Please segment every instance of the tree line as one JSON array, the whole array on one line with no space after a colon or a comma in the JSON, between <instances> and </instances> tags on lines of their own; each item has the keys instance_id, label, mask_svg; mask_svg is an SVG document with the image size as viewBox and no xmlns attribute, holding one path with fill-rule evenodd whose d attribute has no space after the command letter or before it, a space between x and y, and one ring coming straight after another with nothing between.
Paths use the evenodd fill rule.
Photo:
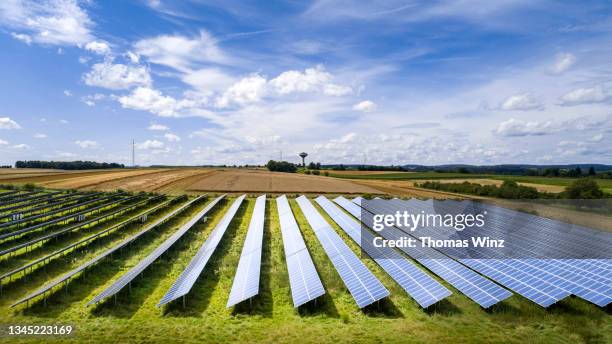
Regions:
<instances>
[{"instance_id":1,"label":"tree line","mask_svg":"<svg viewBox=\"0 0 612 344\"><path fill-rule=\"evenodd\" d=\"M583 178L575 181L570 185L566 187L564 191L560 193L539 192L536 188L522 185L520 185L514 181L504 181L500 186L492 185L483 185L475 183L466 182L458 183L445 183L429 181L417 184L415 186L431 189L443 191L501 198L510 199L591 199L611 198L612 196L603 192L594 179L590 178Z\"/></svg>"},{"instance_id":2,"label":"tree line","mask_svg":"<svg viewBox=\"0 0 612 344\"><path fill-rule=\"evenodd\" d=\"M124 164L112 163L102 163L91 161L47 161L33 160L31 161L17 161L15 165L16 168L39 168L52 169L75 170L103 169L118 168L125 168Z\"/></svg>"}]
</instances>

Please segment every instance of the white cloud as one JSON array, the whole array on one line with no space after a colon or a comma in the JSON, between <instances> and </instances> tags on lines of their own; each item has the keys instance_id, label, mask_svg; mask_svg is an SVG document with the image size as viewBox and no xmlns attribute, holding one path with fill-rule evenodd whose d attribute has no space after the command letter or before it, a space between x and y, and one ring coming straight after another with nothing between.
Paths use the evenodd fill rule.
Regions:
<instances>
[{"instance_id":1,"label":"white cloud","mask_svg":"<svg viewBox=\"0 0 612 344\"><path fill-rule=\"evenodd\" d=\"M59 122L62 124L68 124L69 122L68 121L64 119L60 119Z\"/></svg>"},{"instance_id":2,"label":"white cloud","mask_svg":"<svg viewBox=\"0 0 612 344\"><path fill-rule=\"evenodd\" d=\"M11 34L12 37L21 41L29 45L32 43L32 37L26 34L21 34L13 32Z\"/></svg>"},{"instance_id":3,"label":"white cloud","mask_svg":"<svg viewBox=\"0 0 612 344\"><path fill-rule=\"evenodd\" d=\"M500 106L500 110L510 111L514 111L518 110L522 111L539 109L540 110L544 108L543 104L536 99L532 94L528 93L523 93L521 94L513 95L504 100Z\"/></svg>"},{"instance_id":4,"label":"white cloud","mask_svg":"<svg viewBox=\"0 0 612 344\"><path fill-rule=\"evenodd\" d=\"M202 92L210 92L225 89L230 86L235 82L235 79L217 68L204 68L186 73L182 78L182 81L198 90Z\"/></svg>"},{"instance_id":5,"label":"white cloud","mask_svg":"<svg viewBox=\"0 0 612 344\"><path fill-rule=\"evenodd\" d=\"M140 56L137 54L130 51L129 50L126 54L131 63L138 64L140 61Z\"/></svg>"},{"instance_id":6,"label":"white cloud","mask_svg":"<svg viewBox=\"0 0 612 344\"><path fill-rule=\"evenodd\" d=\"M170 129L166 126L161 124L153 123L148 127L148 130L157 131L166 131Z\"/></svg>"},{"instance_id":7,"label":"white cloud","mask_svg":"<svg viewBox=\"0 0 612 344\"><path fill-rule=\"evenodd\" d=\"M527 122L519 120L512 118L506 121L501 122L496 130L496 133L501 136L512 137L529 136L533 136L546 135L551 133L555 131L555 129L550 121L544 122L535 122L537 121Z\"/></svg>"},{"instance_id":8,"label":"white cloud","mask_svg":"<svg viewBox=\"0 0 612 344\"><path fill-rule=\"evenodd\" d=\"M604 136L600 133L601 134L597 134L593 136L588 140L591 142L600 142L602 141Z\"/></svg>"},{"instance_id":9,"label":"white cloud","mask_svg":"<svg viewBox=\"0 0 612 344\"><path fill-rule=\"evenodd\" d=\"M85 104L91 107L92 107L96 105L96 101L102 100L106 98L106 95L100 93L96 93L92 95L88 95L80 99L85 103Z\"/></svg>"},{"instance_id":10,"label":"white cloud","mask_svg":"<svg viewBox=\"0 0 612 344\"><path fill-rule=\"evenodd\" d=\"M42 139L47 138L47 135L43 133L36 133L35 135L34 133L34 138L38 139Z\"/></svg>"},{"instance_id":11,"label":"white cloud","mask_svg":"<svg viewBox=\"0 0 612 344\"><path fill-rule=\"evenodd\" d=\"M22 144L13 145L12 148L17 149L23 149L21 150L29 149L30 147L29 145L25 144L22 143Z\"/></svg>"},{"instance_id":12,"label":"white cloud","mask_svg":"<svg viewBox=\"0 0 612 344\"><path fill-rule=\"evenodd\" d=\"M65 96L70 97L74 94L69 90L64 90L63 92Z\"/></svg>"},{"instance_id":13,"label":"white cloud","mask_svg":"<svg viewBox=\"0 0 612 344\"><path fill-rule=\"evenodd\" d=\"M150 75L146 67L140 66L130 66L122 64L113 64L109 60L102 63L93 64L91 71L87 72L83 77L86 84L90 86L95 86L114 90L127 89L136 86L148 86L152 83Z\"/></svg>"},{"instance_id":14,"label":"white cloud","mask_svg":"<svg viewBox=\"0 0 612 344\"><path fill-rule=\"evenodd\" d=\"M117 98L122 107L131 109L148 111L163 117L169 117L178 116L180 110L191 108L197 105L195 101L187 99L178 100L170 96L165 96L159 91L154 89L143 87L137 87L131 94Z\"/></svg>"},{"instance_id":15,"label":"white cloud","mask_svg":"<svg viewBox=\"0 0 612 344\"><path fill-rule=\"evenodd\" d=\"M358 103L353 106L353 110L359 111L366 112L366 113L375 111L377 107L377 104L369 100L365 100Z\"/></svg>"},{"instance_id":16,"label":"white cloud","mask_svg":"<svg viewBox=\"0 0 612 344\"><path fill-rule=\"evenodd\" d=\"M78 140L74 142L76 143L75 144L82 148L86 149L87 148L94 148L98 146L98 144L96 141L90 140Z\"/></svg>"},{"instance_id":17,"label":"white cloud","mask_svg":"<svg viewBox=\"0 0 612 344\"><path fill-rule=\"evenodd\" d=\"M332 76L323 66L319 65L314 68L309 68L302 72L294 70L285 71L269 82L276 92L281 95L302 92L310 92L321 91L326 94L329 95L339 96L348 94L353 90L349 87L331 83Z\"/></svg>"},{"instance_id":18,"label":"white cloud","mask_svg":"<svg viewBox=\"0 0 612 344\"><path fill-rule=\"evenodd\" d=\"M18 123L8 117L0 117L0 129L20 129L21 127Z\"/></svg>"},{"instance_id":19,"label":"white cloud","mask_svg":"<svg viewBox=\"0 0 612 344\"><path fill-rule=\"evenodd\" d=\"M144 142L136 144L136 147L139 149L151 150L158 149L163 149L164 147L164 143L160 141L153 139L155 140L147 140Z\"/></svg>"},{"instance_id":20,"label":"white cloud","mask_svg":"<svg viewBox=\"0 0 612 344\"><path fill-rule=\"evenodd\" d=\"M8 141L6 141L2 139L0 139L0 145L8 145Z\"/></svg>"},{"instance_id":21,"label":"white cloud","mask_svg":"<svg viewBox=\"0 0 612 344\"><path fill-rule=\"evenodd\" d=\"M181 138L179 136L172 133L167 133L163 135L165 137L167 141L172 142L176 142L181 141Z\"/></svg>"},{"instance_id":22,"label":"white cloud","mask_svg":"<svg viewBox=\"0 0 612 344\"><path fill-rule=\"evenodd\" d=\"M29 40L37 43L56 45L75 45L80 46L92 40L90 28L94 24L86 12L81 8L76 0L50 0L43 2L32 0L0 2L0 25L23 31L15 35L29 35ZM22 40L28 40L25 36L18 37L12 36Z\"/></svg>"},{"instance_id":23,"label":"white cloud","mask_svg":"<svg viewBox=\"0 0 612 344\"><path fill-rule=\"evenodd\" d=\"M568 105L566 106L585 104L598 103L603 102L609 99L612 96L607 92L600 86L589 88L581 88L573 90L566 94L561 97L562 105Z\"/></svg>"},{"instance_id":24,"label":"white cloud","mask_svg":"<svg viewBox=\"0 0 612 344\"><path fill-rule=\"evenodd\" d=\"M110 46L106 42L100 41L91 41L85 45L85 49L96 54L101 55L106 55L110 54L111 50Z\"/></svg>"},{"instance_id":25,"label":"white cloud","mask_svg":"<svg viewBox=\"0 0 612 344\"><path fill-rule=\"evenodd\" d=\"M576 60L575 56L570 53L561 53L556 56L556 60L554 66L553 64L552 70L555 74L559 74L562 73L567 70L574 64Z\"/></svg>"},{"instance_id":26,"label":"white cloud","mask_svg":"<svg viewBox=\"0 0 612 344\"><path fill-rule=\"evenodd\" d=\"M224 92L216 101L216 106L221 107L226 107L232 104L238 104L242 105L260 101L266 91L266 79L257 74L252 75L244 78L233 85Z\"/></svg>"},{"instance_id":27,"label":"white cloud","mask_svg":"<svg viewBox=\"0 0 612 344\"><path fill-rule=\"evenodd\" d=\"M186 71L201 63L226 63L230 60L221 50L217 45L217 42L211 34L202 30L199 36L193 37L188 37L177 35L163 35L138 41L133 47L136 53L147 58L152 63L168 66L177 70Z\"/></svg>"}]
</instances>

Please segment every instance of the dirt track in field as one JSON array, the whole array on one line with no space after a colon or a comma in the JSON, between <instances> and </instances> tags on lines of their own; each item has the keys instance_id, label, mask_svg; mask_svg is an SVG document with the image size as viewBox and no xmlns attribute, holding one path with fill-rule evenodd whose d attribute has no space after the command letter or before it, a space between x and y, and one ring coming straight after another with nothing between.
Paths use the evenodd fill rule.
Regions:
<instances>
[{"instance_id":1,"label":"dirt track in field","mask_svg":"<svg viewBox=\"0 0 612 344\"><path fill-rule=\"evenodd\" d=\"M282 193L368 193L379 194L383 192L366 185L361 185L354 182L330 177L288 173L270 172L258 170L220 170L205 177L190 186L187 190L192 191L239 192L259 192Z\"/></svg>"}]
</instances>

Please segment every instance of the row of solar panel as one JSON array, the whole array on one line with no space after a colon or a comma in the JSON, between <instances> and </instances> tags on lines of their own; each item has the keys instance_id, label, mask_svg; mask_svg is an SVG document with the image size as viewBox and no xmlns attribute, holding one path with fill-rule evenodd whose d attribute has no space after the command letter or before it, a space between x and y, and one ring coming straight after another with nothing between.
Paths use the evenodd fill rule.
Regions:
<instances>
[{"instance_id":1,"label":"row of solar panel","mask_svg":"<svg viewBox=\"0 0 612 344\"><path fill-rule=\"evenodd\" d=\"M545 307L573 293L602 307L610 303L610 284L605 284L609 277L606 273L598 280L588 276L577 279L578 270L589 268L577 263L554 264L544 260L488 259L487 255L479 259L460 259L452 249L436 250L422 247L400 248L406 254L480 305L486 308L512 295L504 286ZM332 220L387 272L401 287L423 307L427 307L451 295L450 291L392 248L371 246L375 233L362 229L357 219L371 229L373 213L389 210L390 203L362 204L360 197L351 201L339 196L334 201L352 217L321 195L315 201ZM389 295L388 291L358 258L305 196L300 196L296 201L321 245L359 307L364 307ZM281 195L276 201L294 307L297 307L322 295L325 291L286 197ZM260 196L257 200L228 302L228 308L258 294L265 209L265 196ZM204 269L246 196L238 197L198 251L184 271L160 301L158 307L188 294ZM89 302L96 303L116 294L177 241L221 200L222 196L214 200L138 264ZM417 211L427 210L431 202L393 200L394 205L411 206ZM387 239L394 240L411 234L396 228L380 233ZM441 237L450 233L427 228L432 236ZM445 207L463 207L467 204L446 202ZM39 289L34 296L42 294ZM496 284L483 275L501 284Z\"/></svg>"}]
</instances>

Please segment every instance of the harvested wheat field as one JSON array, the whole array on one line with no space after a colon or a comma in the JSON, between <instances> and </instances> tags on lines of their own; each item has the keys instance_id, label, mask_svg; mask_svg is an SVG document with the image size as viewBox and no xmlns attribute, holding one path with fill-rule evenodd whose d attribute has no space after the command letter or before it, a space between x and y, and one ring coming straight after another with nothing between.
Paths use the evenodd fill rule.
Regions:
<instances>
[{"instance_id":1,"label":"harvested wheat field","mask_svg":"<svg viewBox=\"0 0 612 344\"><path fill-rule=\"evenodd\" d=\"M89 185L83 188L89 190L110 191L120 189L132 192L144 191L149 192L159 192L170 193L183 191L194 183L215 171L201 168L181 168L179 169L168 169L158 170L154 172L126 176Z\"/></svg>"},{"instance_id":2,"label":"harvested wheat field","mask_svg":"<svg viewBox=\"0 0 612 344\"><path fill-rule=\"evenodd\" d=\"M345 175L349 176L360 175L371 175L390 174L400 173L404 174L408 173L412 173L414 172L400 171L369 171L349 170L334 170L329 172L334 175Z\"/></svg>"},{"instance_id":3,"label":"harvested wheat field","mask_svg":"<svg viewBox=\"0 0 612 344\"><path fill-rule=\"evenodd\" d=\"M46 187L53 188L79 189L86 188L92 189L94 186L112 181L129 177L138 177L150 174L158 173L164 170L160 169L138 169L134 170L111 170L100 173L83 175L65 176L66 178L36 183Z\"/></svg>"},{"instance_id":4,"label":"harvested wheat field","mask_svg":"<svg viewBox=\"0 0 612 344\"><path fill-rule=\"evenodd\" d=\"M466 196L459 194L441 191L425 189L414 187L414 183L410 181L398 181L376 180L356 180L354 183L373 188L378 189L380 193L385 193L391 195L405 197L411 197L425 199L425 198L442 199L460 199L467 198ZM479 198L474 196L473 196L470 198Z\"/></svg>"},{"instance_id":5,"label":"harvested wheat field","mask_svg":"<svg viewBox=\"0 0 612 344\"><path fill-rule=\"evenodd\" d=\"M309 175L290 173L270 172L258 170L219 170L204 177L190 186L187 190L192 191L239 192L295 193L341 193L345 194L360 193L366 193L379 194L384 193L379 190L369 186L355 183L355 182L328 177Z\"/></svg>"}]
</instances>

